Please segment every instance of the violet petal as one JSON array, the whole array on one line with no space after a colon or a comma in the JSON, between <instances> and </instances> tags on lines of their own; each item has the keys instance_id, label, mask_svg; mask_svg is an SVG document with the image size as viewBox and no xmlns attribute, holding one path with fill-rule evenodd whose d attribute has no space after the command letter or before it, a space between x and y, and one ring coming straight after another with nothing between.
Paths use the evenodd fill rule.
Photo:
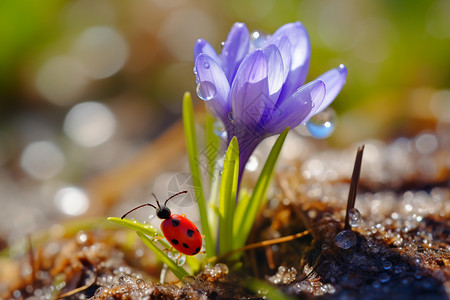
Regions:
<instances>
[{"instance_id":1,"label":"violet petal","mask_svg":"<svg viewBox=\"0 0 450 300\"><path fill-rule=\"evenodd\" d=\"M228 98L230 87L224 72L215 60L206 54L202 53L197 56L195 64L197 71L198 83L200 87L208 90L203 91L211 96L210 100L204 102L214 111L216 115L220 117L224 123L228 118L228 114L231 109L231 105L228 101Z\"/></svg>"},{"instance_id":2,"label":"violet petal","mask_svg":"<svg viewBox=\"0 0 450 300\"><path fill-rule=\"evenodd\" d=\"M240 64L249 51L249 43L250 35L248 29L244 23L235 23L228 35L228 36L221 53L222 63L227 79L231 83Z\"/></svg>"},{"instance_id":3,"label":"violet petal","mask_svg":"<svg viewBox=\"0 0 450 300\"><path fill-rule=\"evenodd\" d=\"M311 48L308 33L301 22L292 23L286 24L281 27L273 34L272 39L276 39L280 36L286 36L289 40L291 44L291 57L290 72L286 80L286 82L282 92L282 97L288 97L305 82L310 62Z\"/></svg>"},{"instance_id":4,"label":"violet petal","mask_svg":"<svg viewBox=\"0 0 450 300\"><path fill-rule=\"evenodd\" d=\"M206 54L217 62L219 63L221 61L217 53L213 47L205 40L199 38L194 46L193 54L194 62L195 62L198 55L202 53Z\"/></svg>"},{"instance_id":5,"label":"violet petal","mask_svg":"<svg viewBox=\"0 0 450 300\"><path fill-rule=\"evenodd\" d=\"M272 44L276 46L278 49L281 55L283 63L284 74L283 79L283 83L285 82L288 75L290 71L291 61L291 44L286 36L282 35L284 36L278 36L280 37L274 39L270 39L267 44Z\"/></svg>"},{"instance_id":6,"label":"violet petal","mask_svg":"<svg viewBox=\"0 0 450 300\"><path fill-rule=\"evenodd\" d=\"M272 103L270 108L272 108L275 104L284 82L284 73L283 62L281 54L277 47L272 44L263 48L262 50L264 54L267 61L268 75L268 84L269 94L271 97ZM272 97L273 94L276 97Z\"/></svg>"},{"instance_id":7,"label":"violet petal","mask_svg":"<svg viewBox=\"0 0 450 300\"><path fill-rule=\"evenodd\" d=\"M273 111L271 120L265 128L273 134L277 134L282 132L287 127L294 128L304 122L304 120L309 114L313 106L313 103L322 101L325 96L325 84L319 80L315 80L301 87L292 95Z\"/></svg>"},{"instance_id":8,"label":"violet petal","mask_svg":"<svg viewBox=\"0 0 450 300\"><path fill-rule=\"evenodd\" d=\"M332 101L336 98L345 83L347 74L347 70L345 66L341 64L339 67L332 69L318 77L317 80L320 80L324 82L326 87L326 93L325 97L323 101L317 109L315 113L317 113L323 110L330 105Z\"/></svg>"},{"instance_id":9,"label":"violet petal","mask_svg":"<svg viewBox=\"0 0 450 300\"><path fill-rule=\"evenodd\" d=\"M232 108L235 120L240 123L246 124L250 126L255 126L259 121L264 111L268 97L268 68L266 59L262 50L256 50L244 59L236 73L236 75L231 88L231 98Z\"/></svg>"}]
</instances>

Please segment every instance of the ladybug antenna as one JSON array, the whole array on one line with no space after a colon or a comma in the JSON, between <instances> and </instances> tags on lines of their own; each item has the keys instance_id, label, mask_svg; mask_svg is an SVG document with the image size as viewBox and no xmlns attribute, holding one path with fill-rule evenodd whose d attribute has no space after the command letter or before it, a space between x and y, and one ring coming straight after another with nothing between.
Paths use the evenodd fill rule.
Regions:
<instances>
[{"instance_id":1,"label":"ladybug antenna","mask_svg":"<svg viewBox=\"0 0 450 300\"><path fill-rule=\"evenodd\" d=\"M126 218L124 217L126 216L130 213L136 210L145 206L150 206L156 209L158 209L155 206L149 203L145 203L147 204L144 204L134 208L126 213L120 218L122 219Z\"/></svg>"},{"instance_id":2,"label":"ladybug antenna","mask_svg":"<svg viewBox=\"0 0 450 300\"><path fill-rule=\"evenodd\" d=\"M161 209L161 207L157 198L155 194L153 192L152 195L155 199L159 209L160 207ZM156 207L155 208L156 210Z\"/></svg>"},{"instance_id":3,"label":"ladybug antenna","mask_svg":"<svg viewBox=\"0 0 450 300\"><path fill-rule=\"evenodd\" d=\"M164 206L166 206L167 202L173 198L181 194L184 194L188 192L189 191L184 190L186 191L182 191L175 194L171 196L165 201Z\"/></svg>"}]
</instances>

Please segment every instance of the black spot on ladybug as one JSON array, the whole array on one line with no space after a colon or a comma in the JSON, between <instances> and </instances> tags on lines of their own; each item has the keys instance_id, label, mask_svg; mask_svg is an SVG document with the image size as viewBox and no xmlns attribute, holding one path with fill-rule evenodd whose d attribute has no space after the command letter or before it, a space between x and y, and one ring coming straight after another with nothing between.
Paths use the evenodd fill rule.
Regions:
<instances>
[{"instance_id":1,"label":"black spot on ladybug","mask_svg":"<svg viewBox=\"0 0 450 300\"><path fill-rule=\"evenodd\" d=\"M200 247L199 247L197 248L196 248L192 255L193 255L197 254L200 250Z\"/></svg>"},{"instance_id":2,"label":"black spot on ladybug","mask_svg":"<svg viewBox=\"0 0 450 300\"><path fill-rule=\"evenodd\" d=\"M185 248L189 248L189 245L185 243L183 243L183 247Z\"/></svg>"},{"instance_id":3,"label":"black spot on ladybug","mask_svg":"<svg viewBox=\"0 0 450 300\"><path fill-rule=\"evenodd\" d=\"M187 229L187 235L190 237L192 237L194 233L194 231L190 229Z\"/></svg>"},{"instance_id":4,"label":"black spot on ladybug","mask_svg":"<svg viewBox=\"0 0 450 300\"><path fill-rule=\"evenodd\" d=\"M173 243L172 244L176 245L180 242L178 240L174 239L173 238L171 242Z\"/></svg>"},{"instance_id":5,"label":"black spot on ladybug","mask_svg":"<svg viewBox=\"0 0 450 300\"><path fill-rule=\"evenodd\" d=\"M180 220L178 219L172 219L172 225L176 227L180 225Z\"/></svg>"}]
</instances>

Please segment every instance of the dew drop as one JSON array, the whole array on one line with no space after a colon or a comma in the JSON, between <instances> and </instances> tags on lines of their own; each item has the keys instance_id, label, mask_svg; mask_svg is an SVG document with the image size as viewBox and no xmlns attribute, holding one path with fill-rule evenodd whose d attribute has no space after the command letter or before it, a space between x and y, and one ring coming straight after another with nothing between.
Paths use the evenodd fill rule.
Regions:
<instances>
[{"instance_id":1,"label":"dew drop","mask_svg":"<svg viewBox=\"0 0 450 300\"><path fill-rule=\"evenodd\" d=\"M251 33L250 38L250 42L253 47L257 49L260 48L262 48L264 44L267 39L268 35L259 31L255 31Z\"/></svg>"},{"instance_id":2,"label":"dew drop","mask_svg":"<svg viewBox=\"0 0 450 300\"><path fill-rule=\"evenodd\" d=\"M142 279L137 279L136 282L137 285L140 290L144 290L145 289L147 285L145 281Z\"/></svg>"},{"instance_id":3,"label":"dew drop","mask_svg":"<svg viewBox=\"0 0 450 300\"><path fill-rule=\"evenodd\" d=\"M204 62L203 65L205 69L209 69L210 67L210 66L209 62Z\"/></svg>"},{"instance_id":4,"label":"dew drop","mask_svg":"<svg viewBox=\"0 0 450 300\"><path fill-rule=\"evenodd\" d=\"M340 248L344 249L348 249L356 245L356 237L352 231L350 230L344 230L337 234L335 238L335 244Z\"/></svg>"},{"instance_id":5,"label":"dew drop","mask_svg":"<svg viewBox=\"0 0 450 300\"><path fill-rule=\"evenodd\" d=\"M327 108L315 115L307 122L306 127L313 137L320 139L328 138L333 132L335 128L336 116L334 110L330 108Z\"/></svg>"},{"instance_id":6,"label":"dew drop","mask_svg":"<svg viewBox=\"0 0 450 300\"><path fill-rule=\"evenodd\" d=\"M193 68L193 72L196 76L198 72L197 73L197 69L195 65Z\"/></svg>"},{"instance_id":7,"label":"dew drop","mask_svg":"<svg viewBox=\"0 0 450 300\"><path fill-rule=\"evenodd\" d=\"M206 101L213 99L215 96L217 91L215 85L212 83L207 81L203 81L203 82L198 83L196 90L198 97L203 100Z\"/></svg>"},{"instance_id":8,"label":"dew drop","mask_svg":"<svg viewBox=\"0 0 450 300\"><path fill-rule=\"evenodd\" d=\"M381 275L380 273L379 280L383 283L385 283L389 281L390 279L390 275L387 273L382 273Z\"/></svg>"},{"instance_id":9,"label":"dew drop","mask_svg":"<svg viewBox=\"0 0 450 300\"><path fill-rule=\"evenodd\" d=\"M222 122L218 120L214 122L213 129L214 134L216 134L219 138L224 139L228 138L227 137L227 133L225 128Z\"/></svg>"},{"instance_id":10,"label":"dew drop","mask_svg":"<svg viewBox=\"0 0 450 300\"><path fill-rule=\"evenodd\" d=\"M228 114L228 117L232 124L233 123L235 122L234 113L232 111Z\"/></svg>"},{"instance_id":11,"label":"dew drop","mask_svg":"<svg viewBox=\"0 0 450 300\"><path fill-rule=\"evenodd\" d=\"M377 289L381 287L381 286L380 282L376 280L376 281L373 282L372 285L375 289Z\"/></svg>"},{"instance_id":12,"label":"dew drop","mask_svg":"<svg viewBox=\"0 0 450 300\"><path fill-rule=\"evenodd\" d=\"M350 225L353 227L358 226L361 221L361 214L358 209L354 208L351 208L349 212L349 217Z\"/></svg>"},{"instance_id":13,"label":"dew drop","mask_svg":"<svg viewBox=\"0 0 450 300\"><path fill-rule=\"evenodd\" d=\"M392 266L392 263L390 261L387 261L383 262L383 268L386 270L390 270Z\"/></svg>"}]
</instances>

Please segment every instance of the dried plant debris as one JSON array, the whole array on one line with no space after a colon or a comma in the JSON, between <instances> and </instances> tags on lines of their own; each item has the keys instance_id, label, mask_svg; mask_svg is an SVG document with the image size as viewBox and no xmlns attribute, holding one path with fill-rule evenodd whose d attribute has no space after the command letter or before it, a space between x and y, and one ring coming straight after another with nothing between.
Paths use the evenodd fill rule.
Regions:
<instances>
[{"instance_id":1,"label":"dried plant debris","mask_svg":"<svg viewBox=\"0 0 450 300\"><path fill-rule=\"evenodd\" d=\"M441 184L449 180L449 166L444 164L439 166L439 176L446 175L435 182L426 181L417 172L416 177L410 177L407 182L398 181L396 185L400 190L382 190L372 184L375 178L365 176L362 192L357 197L355 207L348 213L350 228L344 228L346 193L350 192L348 184L343 181L326 182L315 180L306 173L304 165L296 169L291 168L283 174L277 176L279 188L277 198L269 202L269 207L279 205L275 210L268 208L263 212L263 216L276 234L299 231L309 227L313 228L312 250L298 240L294 246L301 254L296 263L288 257L296 254L286 246L271 247L269 262L276 256L278 261L255 275L271 271L276 274L267 278L270 282L278 286L287 294L306 297L313 296L321 296L332 299L448 299L450 295L450 188ZM377 170L379 176L386 178L391 175L383 174L396 165ZM419 189L405 189L413 182L419 184ZM339 169L339 163L335 162L327 171ZM269 257L266 250L256 255ZM267 228L258 228L254 231L267 232ZM275 265L282 265L276 270L269 270ZM259 226L264 227L265 223L260 220ZM343 156L337 152L332 157ZM348 161L342 161L342 165L347 165ZM273 224L284 224L277 228ZM367 167L363 164L363 170Z\"/></svg>"},{"instance_id":2,"label":"dried plant debris","mask_svg":"<svg viewBox=\"0 0 450 300\"><path fill-rule=\"evenodd\" d=\"M60 239L32 249L34 266L30 266L29 256L25 255L23 261L18 262L12 261L8 264L2 263L2 267L8 267L8 274L3 272L0 282L6 282L0 291L0 299L132 299L231 299L237 297L252 298L252 294L241 287L238 281L230 281L228 277L229 271L225 264L206 265L201 273L195 277L191 276L185 277L182 282L178 282L174 276L167 276L168 280L177 284L158 284L161 266L153 261L148 262L148 257L155 257L147 249L133 246L130 250L125 248L123 243L118 243L121 239L122 232L108 231L99 232L95 230L91 232L80 231L75 237ZM136 238L136 245L142 245Z\"/></svg>"}]
</instances>

